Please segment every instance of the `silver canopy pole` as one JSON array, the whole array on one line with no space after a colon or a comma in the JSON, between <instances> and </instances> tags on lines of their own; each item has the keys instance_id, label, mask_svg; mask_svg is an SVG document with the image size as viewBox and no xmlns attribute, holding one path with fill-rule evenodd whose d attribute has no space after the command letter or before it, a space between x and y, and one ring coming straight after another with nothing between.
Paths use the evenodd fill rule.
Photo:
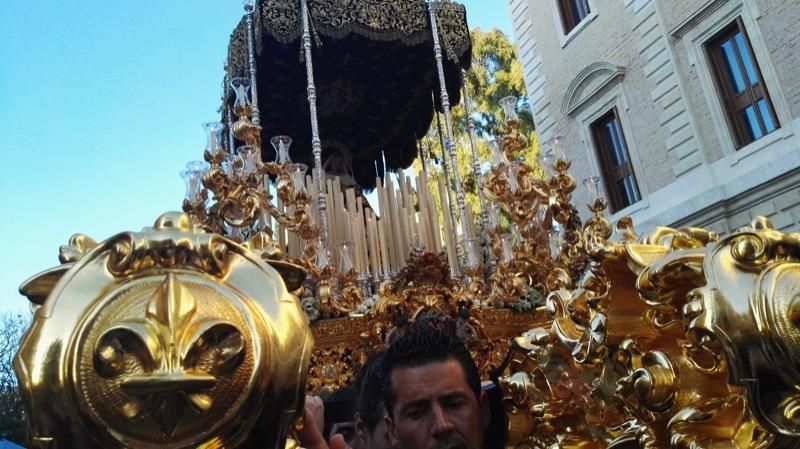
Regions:
<instances>
[{"instance_id":1,"label":"silver canopy pole","mask_svg":"<svg viewBox=\"0 0 800 449\"><path fill-rule=\"evenodd\" d=\"M457 217L450 187L451 179L451 162L448 153L445 135L441 125L441 115L435 110L438 134L442 151L442 165L444 177L446 198L448 203L448 210L442 213L449 213L450 219L455 228L457 221ZM455 274L458 274L460 267L454 265Z\"/></svg>"},{"instance_id":2,"label":"silver canopy pole","mask_svg":"<svg viewBox=\"0 0 800 449\"><path fill-rule=\"evenodd\" d=\"M255 42L254 21L253 16L255 9L255 2L245 1L245 15L247 31L247 38L248 60L249 71L251 82L251 96L253 108L252 113L252 123L256 125L260 125L260 112L258 100L257 77L257 70L255 56Z\"/></svg>"},{"instance_id":3,"label":"silver canopy pole","mask_svg":"<svg viewBox=\"0 0 800 449\"><path fill-rule=\"evenodd\" d=\"M460 214L461 222L462 239L469 239L469 227L467 217L465 199L457 164L456 147L454 139L453 127L449 96L447 90L443 61L443 56L442 49L439 37L437 20L432 1L427 3L430 19L434 50L438 73L441 96L441 103L445 118L446 144L447 150L451 164L451 170L455 186L457 202Z\"/></svg>"},{"instance_id":4,"label":"silver canopy pole","mask_svg":"<svg viewBox=\"0 0 800 449\"><path fill-rule=\"evenodd\" d=\"M488 228L488 215L485 207L483 194L480 187L483 185L483 176L480 170L480 165L477 152L475 129L475 124L473 115L473 106L467 85L467 72L462 69L462 76L464 80L463 93L463 101L468 124L470 147L471 145L471 163L472 169L477 181L477 191L481 212L481 222L484 230Z\"/></svg>"},{"instance_id":5,"label":"silver canopy pole","mask_svg":"<svg viewBox=\"0 0 800 449\"><path fill-rule=\"evenodd\" d=\"M325 189L325 184L323 178L321 154L322 150L319 129L317 107L317 98L314 75L310 26L310 13L308 7L307 0L301 0L302 32L302 39L307 76L307 92L309 104L312 136L312 150L314 158L314 179L316 183L318 196L318 206L320 225L320 234L323 247L318 249L321 251L328 251L328 232L327 209Z\"/></svg>"}]
</instances>

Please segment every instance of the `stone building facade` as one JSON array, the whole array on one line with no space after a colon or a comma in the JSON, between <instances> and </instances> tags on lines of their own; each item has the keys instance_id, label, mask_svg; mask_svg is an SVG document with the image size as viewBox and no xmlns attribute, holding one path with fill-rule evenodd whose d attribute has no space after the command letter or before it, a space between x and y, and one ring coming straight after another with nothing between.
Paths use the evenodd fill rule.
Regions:
<instances>
[{"instance_id":1,"label":"stone building facade","mask_svg":"<svg viewBox=\"0 0 800 449\"><path fill-rule=\"evenodd\" d=\"M573 161L573 174L579 179L600 175L606 196L616 198L613 219L630 214L640 230L652 224L701 226L727 233L749 222L756 215L768 216L779 230L800 230L800 3L796 0L508 0L535 122L542 142L559 134L565 152ZM588 193L578 191L575 204L584 204Z\"/></svg>"}]
</instances>

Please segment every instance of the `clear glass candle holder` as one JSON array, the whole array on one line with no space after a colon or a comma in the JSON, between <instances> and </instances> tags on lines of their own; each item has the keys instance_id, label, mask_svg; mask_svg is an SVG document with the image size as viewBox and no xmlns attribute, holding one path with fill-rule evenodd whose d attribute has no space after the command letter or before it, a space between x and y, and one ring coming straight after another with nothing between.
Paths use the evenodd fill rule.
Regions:
<instances>
[{"instance_id":1,"label":"clear glass candle holder","mask_svg":"<svg viewBox=\"0 0 800 449\"><path fill-rule=\"evenodd\" d=\"M185 194L185 200L195 206L202 204L202 192L203 188L202 183L203 176L209 165L200 161L194 161L187 164L187 169L180 172L180 175L184 181L186 189Z\"/></svg>"},{"instance_id":2,"label":"clear glass candle holder","mask_svg":"<svg viewBox=\"0 0 800 449\"><path fill-rule=\"evenodd\" d=\"M585 178L583 182L586 187L589 194L589 200L590 204L595 202L601 199L603 199L600 187L600 183L601 179L597 176Z\"/></svg>"},{"instance_id":3,"label":"clear glass candle holder","mask_svg":"<svg viewBox=\"0 0 800 449\"><path fill-rule=\"evenodd\" d=\"M344 241L339 244L339 261L338 268L339 272L343 273L347 273L354 268L353 255L354 246L354 242L350 241Z\"/></svg>"},{"instance_id":4,"label":"clear glass candle holder","mask_svg":"<svg viewBox=\"0 0 800 449\"><path fill-rule=\"evenodd\" d=\"M506 123L515 121L519 121L519 117L516 109L518 101L518 98L514 96L507 96L500 100L499 104L503 110Z\"/></svg>"},{"instance_id":5,"label":"clear glass candle holder","mask_svg":"<svg viewBox=\"0 0 800 449\"><path fill-rule=\"evenodd\" d=\"M464 260L467 268L476 268L480 267L482 258L481 255L480 240L476 238L464 239L461 244L464 255Z\"/></svg>"},{"instance_id":6,"label":"clear glass candle holder","mask_svg":"<svg viewBox=\"0 0 800 449\"><path fill-rule=\"evenodd\" d=\"M552 177L554 173L553 167L555 160L555 156L551 150L547 149L539 155L538 160L541 167L543 169L544 175L546 179Z\"/></svg>"},{"instance_id":7,"label":"clear glass candle holder","mask_svg":"<svg viewBox=\"0 0 800 449\"><path fill-rule=\"evenodd\" d=\"M210 154L216 156L224 153L222 134L224 127L222 123L217 121L213 121L211 122L207 122L202 125L206 135L206 146L205 150Z\"/></svg>"},{"instance_id":8,"label":"clear glass candle holder","mask_svg":"<svg viewBox=\"0 0 800 449\"><path fill-rule=\"evenodd\" d=\"M251 105L250 93L251 87L251 79L244 77L236 77L231 80L230 84L235 95L234 109L238 110L250 107Z\"/></svg>"},{"instance_id":9,"label":"clear glass candle holder","mask_svg":"<svg viewBox=\"0 0 800 449\"><path fill-rule=\"evenodd\" d=\"M289 173L294 189L296 193L306 193L305 179L308 166L300 163L291 164L289 168Z\"/></svg>"},{"instance_id":10,"label":"clear glass candle holder","mask_svg":"<svg viewBox=\"0 0 800 449\"><path fill-rule=\"evenodd\" d=\"M256 146L245 145L237 148L237 155L241 158L242 164L242 175L246 176L258 173L258 166L260 155L259 149Z\"/></svg>"},{"instance_id":11,"label":"clear glass candle holder","mask_svg":"<svg viewBox=\"0 0 800 449\"><path fill-rule=\"evenodd\" d=\"M292 138L288 136L279 135L271 138L270 142L274 149L276 155L275 162L280 165L287 164L291 164L292 162L289 151L292 143Z\"/></svg>"}]
</instances>

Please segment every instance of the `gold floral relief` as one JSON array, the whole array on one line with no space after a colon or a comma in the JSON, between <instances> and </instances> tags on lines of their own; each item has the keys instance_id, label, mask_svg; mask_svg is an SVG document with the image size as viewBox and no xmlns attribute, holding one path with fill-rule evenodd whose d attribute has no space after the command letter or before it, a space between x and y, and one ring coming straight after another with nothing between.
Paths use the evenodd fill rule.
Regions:
<instances>
[{"instance_id":1,"label":"gold floral relief","mask_svg":"<svg viewBox=\"0 0 800 449\"><path fill-rule=\"evenodd\" d=\"M701 229L658 228L639 237L627 219L617 225L618 242L607 241L611 229L599 213L586 227L584 238L589 243L592 273L575 291L557 290L549 295L547 309L554 322L550 329L536 328L515 339L502 367L495 374L503 390L509 421L509 447L606 448L715 448L758 449L796 447L797 408L796 389L800 382L796 361L798 321L795 312L800 282L800 246L797 234L775 232L763 219L724 239Z\"/></svg>"}]
</instances>

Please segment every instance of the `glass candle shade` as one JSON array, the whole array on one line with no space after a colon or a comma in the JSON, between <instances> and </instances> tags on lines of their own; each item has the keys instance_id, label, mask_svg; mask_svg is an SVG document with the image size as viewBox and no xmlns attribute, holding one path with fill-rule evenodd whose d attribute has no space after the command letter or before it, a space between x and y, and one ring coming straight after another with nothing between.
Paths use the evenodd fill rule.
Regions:
<instances>
[{"instance_id":1,"label":"glass candle shade","mask_svg":"<svg viewBox=\"0 0 800 449\"><path fill-rule=\"evenodd\" d=\"M583 182L586 187L589 194L589 200L590 204L594 203L598 200L602 199L602 196L600 188L600 177L596 176L591 176L593 177L586 178Z\"/></svg>"},{"instance_id":2,"label":"glass candle shade","mask_svg":"<svg viewBox=\"0 0 800 449\"><path fill-rule=\"evenodd\" d=\"M481 255L480 240L476 238L472 238L463 240L461 245L464 252L464 260L467 268L475 268L480 267L482 258Z\"/></svg>"},{"instance_id":3,"label":"glass candle shade","mask_svg":"<svg viewBox=\"0 0 800 449\"><path fill-rule=\"evenodd\" d=\"M565 242L565 234L563 226L559 222L553 221L552 227L549 238L550 244L550 253L552 258L556 258L560 257L561 253L561 249Z\"/></svg>"},{"instance_id":4,"label":"glass candle shade","mask_svg":"<svg viewBox=\"0 0 800 449\"><path fill-rule=\"evenodd\" d=\"M296 163L298 164L291 164L289 167L289 172L290 176L295 192L299 194L302 193L306 193L305 178L308 166L304 164Z\"/></svg>"},{"instance_id":5,"label":"glass candle shade","mask_svg":"<svg viewBox=\"0 0 800 449\"><path fill-rule=\"evenodd\" d=\"M193 171L199 171L205 173L211 166L207 162L198 160L199 161L191 161L186 164L186 170Z\"/></svg>"},{"instance_id":6,"label":"glass candle shade","mask_svg":"<svg viewBox=\"0 0 800 449\"><path fill-rule=\"evenodd\" d=\"M198 161L187 164L187 169L181 172L180 174L185 183L186 189L185 196L185 200L195 206L202 204L202 182L203 176L207 168L207 164Z\"/></svg>"},{"instance_id":7,"label":"glass candle shade","mask_svg":"<svg viewBox=\"0 0 800 449\"><path fill-rule=\"evenodd\" d=\"M318 213L317 215L316 207L312 204L309 211L308 212L308 222L307 226L312 229L316 227L318 222L317 217Z\"/></svg>"},{"instance_id":8,"label":"glass candle shade","mask_svg":"<svg viewBox=\"0 0 800 449\"><path fill-rule=\"evenodd\" d=\"M322 270L326 268L330 265L330 258L327 247L325 246L323 241L321 237L316 240L317 252L315 260L315 264L318 269Z\"/></svg>"},{"instance_id":9,"label":"glass candle shade","mask_svg":"<svg viewBox=\"0 0 800 449\"><path fill-rule=\"evenodd\" d=\"M493 161L493 166L497 167L498 166L507 165L509 162L502 150L501 142L497 140L493 140L488 142L490 148L492 153Z\"/></svg>"},{"instance_id":10,"label":"glass candle shade","mask_svg":"<svg viewBox=\"0 0 800 449\"><path fill-rule=\"evenodd\" d=\"M279 135L272 137L270 141L275 151L276 157L275 162L280 165L293 163L289 154L289 150L292 143L292 139L288 136Z\"/></svg>"},{"instance_id":11,"label":"glass candle shade","mask_svg":"<svg viewBox=\"0 0 800 449\"><path fill-rule=\"evenodd\" d=\"M218 122L207 122L202 125L206 135L207 141L205 150L212 155L217 156L224 152L222 136L222 132L224 128L222 123Z\"/></svg>"},{"instance_id":12,"label":"glass candle shade","mask_svg":"<svg viewBox=\"0 0 800 449\"><path fill-rule=\"evenodd\" d=\"M546 144L547 147L554 159L566 160L566 156L563 150L563 138L560 136L555 136L547 141Z\"/></svg>"},{"instance_id":13,"label":"glass candle shade","mask_svg":"<svg viewBox=\"0 0 800 449\"><path fill-rule=\"evenodd\" d=\"M234 108L238 110L245 107L249 107L251 104L250 96L251 82L250 78L240 77L236 77L231 80L230 84L235 94L235 99Z\"/></svg>"},{"instance_id":14,"label":"glass candle shade","mask_svg":"<svg viewBox=\"0 0 800 449\"><path fill-rule=\"evenodd\" d=\"M353 255L354 243L350 241L344 241L339 244L339 261L338 268L339 272L344 273L348 272L354 268Z\"/></svg>"},{"instance_id":15,"label":"glass candle shade","mask_svg":"<svg viewBox=\"0 0 800 449\"><path fill-rule=\"evenodd\" d=\"M246 14L249 14L255 11L255 0L243 0L243 7Z\"/></svg>"},{"instance_id":16,"label":"glass candle shade","mask_svg":"<svg viewBox=\"0 0 800 449\"><path fill-rule=\"evenodd\" d=\"M505 118L506 123L514 121L519 121L519 117L516 108L518 102L518 98L514 96L507 96L500 100L499 104L503 110Z\"/></svg>"},{"instance_id":17,"label":"glass candle shade","mask_svg":"<svg viewBox=\"0 0 800 449\"><path fill-rule=\"evenodd\" d=\"M555 161L555 157L551 149L548 149L542 152L538 158L540 165L544 171L544 175L546 179L552 177L554 173L553 166Z\"/></svg>"},{"instance_id":18,"label":"glass candle shade","mask_svg":"<svg viewBox=\"0 0 800 449\"><path fill-rule=\"evenodd\" d=\"M260 154L258 148L250 145L245 145L237 148L237 153L241 159L242 163L242 175L245 176L256 174L258 170L258 165Z\"/></svg>"}]
</instances>

